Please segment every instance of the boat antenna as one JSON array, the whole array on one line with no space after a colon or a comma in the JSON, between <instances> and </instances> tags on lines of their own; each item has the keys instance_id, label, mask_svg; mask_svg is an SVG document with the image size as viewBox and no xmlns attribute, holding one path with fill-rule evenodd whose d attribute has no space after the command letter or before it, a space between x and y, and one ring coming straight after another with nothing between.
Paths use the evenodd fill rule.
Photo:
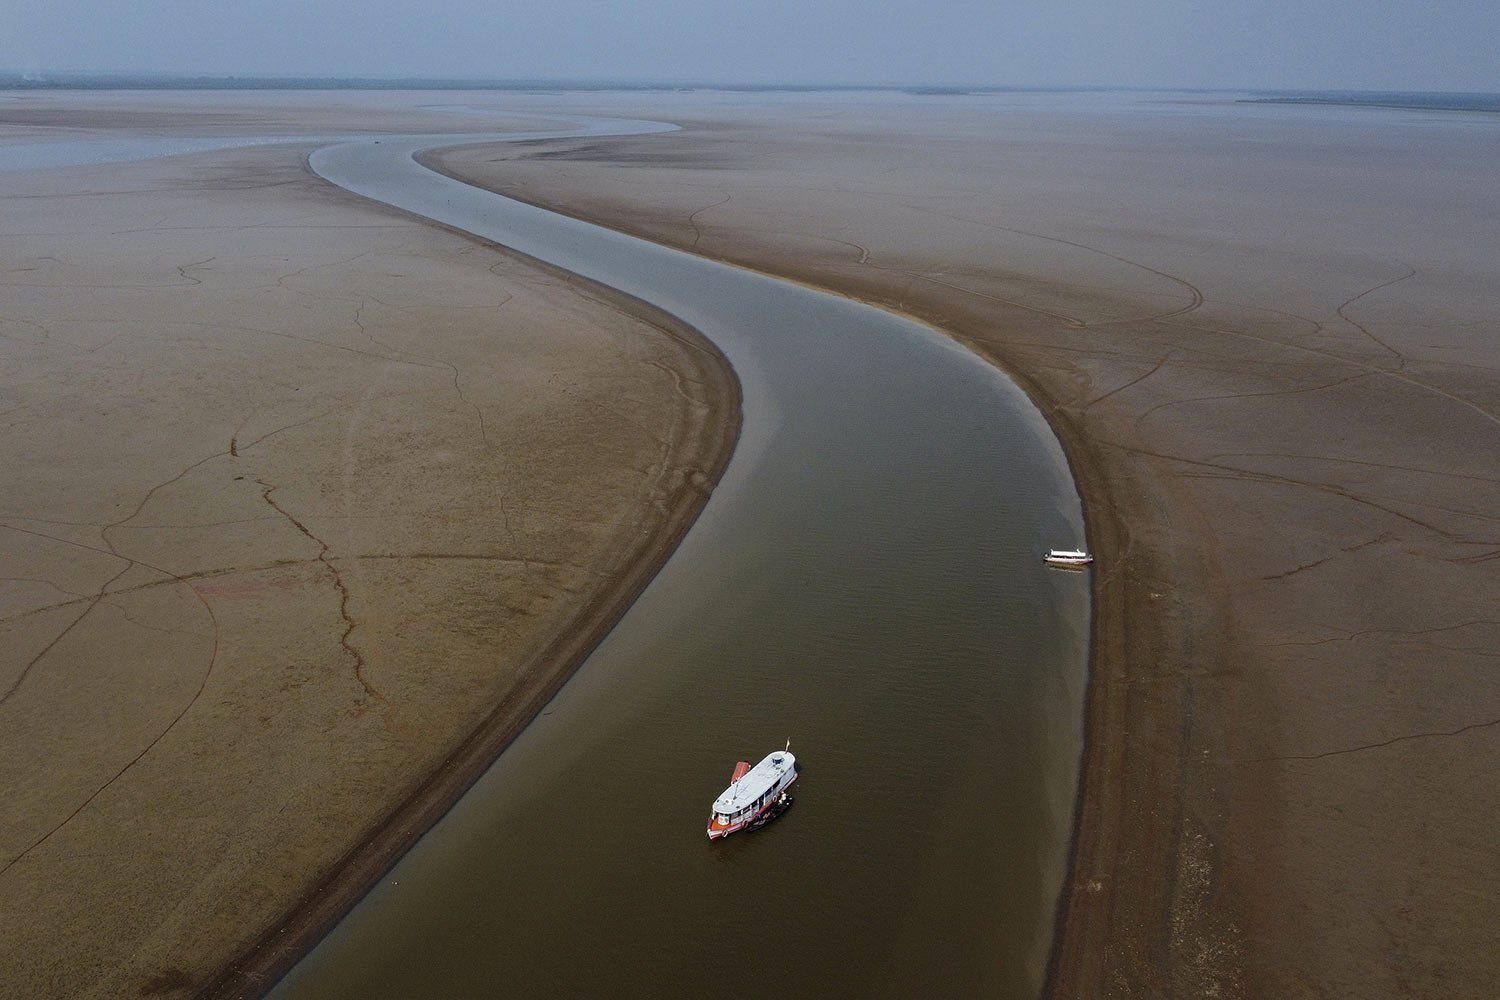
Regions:
<instances>
[{"instance_id":1,"label":"boat antenna","mask_svg":"<svg viewBox=\"0 0 1500 1000\"><path fill-rule=\"evenodd\" d=\"M788 738L786 742L785 749L785 750L789 752L790 739Z\"/></svg>"}]
</instances>

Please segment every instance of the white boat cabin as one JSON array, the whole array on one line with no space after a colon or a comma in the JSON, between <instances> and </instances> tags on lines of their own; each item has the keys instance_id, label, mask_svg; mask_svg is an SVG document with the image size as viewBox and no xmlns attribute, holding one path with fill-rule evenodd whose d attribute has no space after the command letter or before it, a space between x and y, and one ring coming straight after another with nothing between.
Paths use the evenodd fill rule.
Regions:
<instances>
[{"instance_id":1,"label":"white boat cabin","mask_svg":"<svg viewBox=\"0 0 1500 1000\"><path fill-rule=\"evenodd\" d=\"M729 834L743 828L772 807L780 796L797 777L796 757L787 750L774 752L734 780L714 802L707 835L712 839Z\"/></svg>"}]
</instances>

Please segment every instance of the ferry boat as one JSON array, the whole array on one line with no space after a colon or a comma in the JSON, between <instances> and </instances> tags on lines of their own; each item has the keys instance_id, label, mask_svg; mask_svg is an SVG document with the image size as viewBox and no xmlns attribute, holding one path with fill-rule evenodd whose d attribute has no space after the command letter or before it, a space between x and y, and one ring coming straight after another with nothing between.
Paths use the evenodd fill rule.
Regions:
<instances>
[{"instance_id":1,"label":"ferry boat","mask_svg":"<svg viewBox=\"0 0 1500 1000\"><path fill-rule=\"evenodd\" d=\"M754 829L778 815L790 805L791 799L785 792L798 776L796 757L790 753L789 749L772 753L753 767L746 761L737 762L728 787L714 802L707 830L708 839L714 840L744 829Z\"/></svg>"},{"instance_id":2,"label":"ferry boat","mask_svg":"<svg viewBox=\"0 0 1500 1000\"><path fill-rule=\"evenodd\" d=\"M1064 550L1050 549L1044 557L1045 562L1049 565L1063 567L1085 567L1093 563L1093 555L1081 550Z\"/></svg>"}]
</instances>

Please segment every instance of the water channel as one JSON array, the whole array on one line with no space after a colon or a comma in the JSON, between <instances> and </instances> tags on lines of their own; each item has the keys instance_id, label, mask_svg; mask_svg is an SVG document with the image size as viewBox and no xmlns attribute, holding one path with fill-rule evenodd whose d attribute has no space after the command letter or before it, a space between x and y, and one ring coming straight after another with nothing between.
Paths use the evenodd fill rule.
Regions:
<instances>
[{"instance_id":1,"label":"water channel","mask_svg":"<svg viewBox=\"0 0 1500 1000\"><path fill-rule=\"evenodd\" d=\"M429 135L324 147L309 162L337 185L497 242L653 303L705 332L730 358L744 389L743 436L722 482L687 538L638 602L547 709L446 816L273 992L277 998L687 996L752 989L788 996L1037 995L1066 855L1080 742L1089 609L1086 576L1043 569L1040 549L1083 541L1080 506L1058 443L1022 393L993 369L933 330L859 303L693 257L501 198L425 170L412 153L466 138ZM805 768L792 810L765 830L710 845L702 827L737 758L755 760L789 739ZM591 133L658 130L652 123L586 122Z\"/></svg>"},{"instance_id":2,"label":"water channel","mask_svg":"<svg viewBox=\"0 0 1500 1000\"><path fill-rule=\"evenodd\" d=\"M348 189L483 237L651 302L705 332L730 358L744 389L743 435L723 480L685 541L629 613L557 697L457 805L272 993L278 998L680 996L758 989L784 996L851 997L937 995L1034 997L1041 983L1067 845L1080 743L1089 608L1086 576L1044 570L1040 549L1083 541L1080 506L1057 442L1025 396L993 369L929 328L851 301L693 257L501 198L427 171L411 158L418 149L500 139L492 133L369 139L323 148L310 159L318 173ZM756 760L789 738L804 767L793 810L763 831L710 845L702 826L736 759ZM11 144L7 168L101 162L279 141L293 137ZM511 133L506 139L666 131L660 123L578 119L565 132Z\"/></svg>"}]
</instances>

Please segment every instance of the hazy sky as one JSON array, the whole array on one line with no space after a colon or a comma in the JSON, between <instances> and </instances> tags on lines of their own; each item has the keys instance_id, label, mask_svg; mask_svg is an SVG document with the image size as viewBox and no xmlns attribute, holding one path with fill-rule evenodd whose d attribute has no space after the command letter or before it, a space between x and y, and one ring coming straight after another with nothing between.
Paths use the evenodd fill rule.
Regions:
<instances>
[{"instance_id":1,"label":"hazy sky","mask_svg":"<svg viewBox=\"0 0 1500 1000\"><path fill-rule=\"evenodd\" d=\"M645 81L1012 84L1500 91L1500 0L1116 0L617 0L412 0L368 0L361 4L294 0L0 0L0 69L250 75L528 78Z\"/></svg>"}]
</instances>

